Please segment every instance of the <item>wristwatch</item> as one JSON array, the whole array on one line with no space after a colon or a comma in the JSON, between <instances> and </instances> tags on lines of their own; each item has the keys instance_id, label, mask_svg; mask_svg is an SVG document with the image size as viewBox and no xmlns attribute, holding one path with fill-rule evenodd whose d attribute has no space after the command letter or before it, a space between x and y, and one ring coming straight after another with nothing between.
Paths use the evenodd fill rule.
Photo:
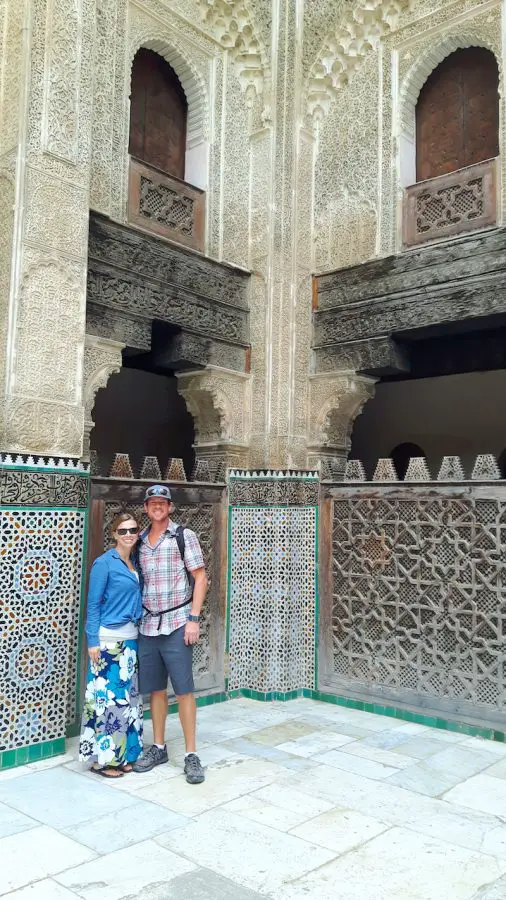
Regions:
<instances>
[{"instance_id":1,"label":"wristwatch","mask_svg":"<svg viewBox=\"0 0 506 900\"><path fill-rule=\"evenodd\" d=\"M190 614L188 617L188 621L196 623L199 623L201 620L201 616L199 615L194 615Z\"/></svg>"}]
</instances>

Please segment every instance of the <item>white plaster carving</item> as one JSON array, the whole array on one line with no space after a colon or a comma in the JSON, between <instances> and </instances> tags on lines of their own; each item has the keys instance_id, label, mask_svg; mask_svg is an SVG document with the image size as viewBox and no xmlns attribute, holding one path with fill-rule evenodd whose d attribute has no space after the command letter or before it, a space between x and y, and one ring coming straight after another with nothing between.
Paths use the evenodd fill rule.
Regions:
<instances>
[{"instance_id":1,"label":"white plaster carving","mask_svg":"<svg viewBox=\"0 0 506 900\"><path fill-rule=\"evenodd\" d=\"M112 374L120 371L122 364L122 351L125 345L119 342L91 335L85 335L83 391L83 403L85 412L84 429L83 458L89 460L90 442L90 434L94 425L92 414L97 392L106 386L109 379Z\"/></svg>"}]
</instances>

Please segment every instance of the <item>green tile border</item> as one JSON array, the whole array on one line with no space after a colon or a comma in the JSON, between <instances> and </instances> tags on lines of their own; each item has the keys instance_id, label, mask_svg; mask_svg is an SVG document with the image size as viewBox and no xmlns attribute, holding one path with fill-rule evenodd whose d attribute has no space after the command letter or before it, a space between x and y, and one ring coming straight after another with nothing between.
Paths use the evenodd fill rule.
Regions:
<instances>
[{"instance_id":1,"label":"green tile border","mask_svg":"<svg viewBox=\"0 0 506 900\"><path fill-rule=\"evenodd\" d=\"M65 753L65 737L54 739L54 740L10 750L0 751L0 770L4 770L60 755Z\"/></svg>"}]
</instances>

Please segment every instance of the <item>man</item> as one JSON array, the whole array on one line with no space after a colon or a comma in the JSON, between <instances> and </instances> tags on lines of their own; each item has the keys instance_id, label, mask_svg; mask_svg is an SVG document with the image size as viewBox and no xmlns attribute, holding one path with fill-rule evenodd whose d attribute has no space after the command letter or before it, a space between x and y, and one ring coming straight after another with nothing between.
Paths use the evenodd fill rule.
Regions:
<instances>
[{"instance_id":1,"label":"man","mask_svg":"<svg viewBox=\"0 0 506 900\"><path fill-rule=\"evenodd\" d=\"M140 693L149 694L155 742L133 767L135 772L146 772L168 760L165 738L165 724L168 705L166 680L170 677L178 703L179 715L186 746L184 770L188 783L197 784L204 781L204 772L196 751L196 708L192 668L193 645L199 640L199 622L208 584L202 553L197 536L189 529L184 528L184 562L178 542L177 524L170 519L174 509L169 488L163 485L155 485L146 489L144 507L151 524L140 536L138 554L143 580L143 605L145 614L141 622L138 647L139 659Z\"/></svg>"}]
</instances>

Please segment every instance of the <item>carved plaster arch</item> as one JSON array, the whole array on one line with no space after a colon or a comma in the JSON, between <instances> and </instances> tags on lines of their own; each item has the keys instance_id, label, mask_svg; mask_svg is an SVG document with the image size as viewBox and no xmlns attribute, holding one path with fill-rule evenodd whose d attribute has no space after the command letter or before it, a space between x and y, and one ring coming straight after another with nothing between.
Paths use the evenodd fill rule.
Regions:
<instances>
[{"instance_id":1,"label":"carved plaster arch","mask_svg":"<svg viewBox=\"0 0 506 900\"><path fill-rule=\"evenodd\" d=\"M94 426L93 411L96 395L100 389L105 388L111 375L120 371L122 364L122 351L126 345L119 342L91 335L85 335L85 342L83 388L84 424L83 457L86 461L89 457L91 432Z\"/></svg>"},{"instance_id":2,"label":"carved plaster arch","mask_svg":"<svg viewBox=\"0 0 506 900\"><path fill-rule=\"evenodd\" d=\"M499 48L479 33L465 31L463 33L447 35L434 45L413 64L403 81L400 92L400 121L402 129L415 136L415 116L417 102L422 88L433 71L452 53L460 49L466 49L472 47L482 47L492 52L496 60L499 71L500 93L502 80L502 62Z\"/></svg>"},{"instance_id":3,"label":"carved plaster arch","mask_svg":"<svg viewBox=\"0 0 506 900\"><path fill-rule=\"evenodd\" d=\"M408 72L402 83L399 95L399 119L398 123L399 143L399 168L400 186L405 187L416 182L416 106L422 88L433 71L453 52L471 47L482 47L492 52L497 62L499 73L499 94L502 95L503 68L500 49L478 32L467 31L446 35L417 59ZM498 134L502 133L501 123Z\"/></svg>"},{"instance_id":4,"label":"carved plaster arch","mask_svg":"<svg viewBox=\"0 0 506 900\"><path fill-rule=\"evenodd\" d=\"M190 60L188 50L182 46L172 32L168 35L160 35L160 28L155 31L150 27L137 34L130 46L128 63L130 78L134 59L138 51L143 48L152 50L165 59L178 76L188 104L186 157L185 164L185 180L205 190L208 182L209 136L210 132L209 97L204 78Z\"/></svg>"}]
</instances>

